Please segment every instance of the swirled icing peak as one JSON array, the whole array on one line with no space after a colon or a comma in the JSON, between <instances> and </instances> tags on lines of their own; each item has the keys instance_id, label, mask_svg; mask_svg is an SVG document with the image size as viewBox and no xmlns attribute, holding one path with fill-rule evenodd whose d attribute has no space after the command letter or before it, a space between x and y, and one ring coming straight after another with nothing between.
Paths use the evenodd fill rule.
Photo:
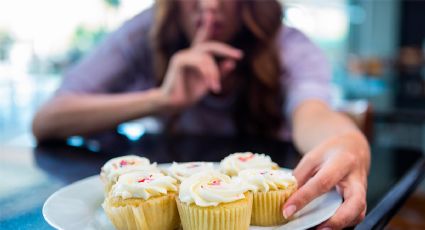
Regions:
<instances>
[{"instance_id":1,"label":"swirled icing peak","mask_svg":"<svg viewBox=\"0 0 425 230\"><path fill-rule=\"evenodd\" d=\"M177 192L177 180L169 176L165 176L164 174L155 172L141 171L136 171L121 175L118 179L117 183L112 187L112 193L111 193L113 197L120 197L124 199L131 198L141 198L145 200L149 199L149 198L158 196L165 195L169 192Z\"/></svg>"},{"instance_id":2,"label":"swirled icing peak","mask_svg":"<svg viewBox=\"0 0 425 230\"><path fill-rule=\"evenodd\" d=\"M173 162L171 166L165 170L167 174L181 181L195 174L203 171L212 170L214 169L214 166L212 162L193 162L179 163Z\"/></svg>"},{"instance_id":3,"label":"swirled icing peak","mask_svg":"<svg viewBox=\"0 0 425 230\"><path fill-rule=\"evenodd\" d=\"M237 175L239 171L246 169L277 169L278 165L272 161L270 157L264 154L260 154L248 152L242 153L235 153L228 156L221 161L220 166L220 170L225 173L232 176Z\"/></svg>"},{"instance_id":4,"label":"swirled icing peak","mask_svg":"<svg viewBox=\"0 0 425 230\"><path fill-rule=\"evenodd\" d=\"M199 206L203 207L212 206L216 206L222 203L227 203L246 198L245 197L244 193L248 191L249 187L239 183L228 176L217 171L205 171L196 174L184 180L180 186L179 197L180 201L186 203L194 203Z\"/></svg>"},{"instance_id":5,"label":"swirled icing peak","mask_svg":"<svg viewBox=\"0 0 425 230\"><path fill-rule=\"evenodd\" d=\"M159 172L156 163L150 164L149 159L133 155L125 156L114 158L105 163L101 170L101 173L108 181L115 182L120 175L130 172L137 171L154 171Z\"/></svg>"},{"instance_id":6,"label":"swirled icing peak","mask_svg":"<svg viewBox=\"0 0 425 230\"><path fill-rule=\"evenodd\" d=\"M255 191L268 192L266 191L284 189L297 184L295 177L291 173L280 170L264 169L246 169L241 171L240 171L238 175L235 179L241 183L246 183L250 188L250 190Z\"/></svg>"}]
</instances>

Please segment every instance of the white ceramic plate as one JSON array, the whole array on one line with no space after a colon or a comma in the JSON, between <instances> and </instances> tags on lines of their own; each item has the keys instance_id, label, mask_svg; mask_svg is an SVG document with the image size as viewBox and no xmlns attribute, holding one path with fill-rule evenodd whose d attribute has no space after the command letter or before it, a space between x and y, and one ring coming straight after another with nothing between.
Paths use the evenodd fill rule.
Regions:
<instances>
[{"instance_id":1,"label":"white ceramic plate","mask_svg":"<svg viewBox=\"0 0 425 230\"><path fill-rule=\"evenodd\" d=\"M101 204L103 201L103 185L99 177L96 175L81 180L67 186L57 191L48 198L44 204L43 209L43 215L46 221L52 226L58 229L88 229L105 230L114 228L104 213ZM282 226L268 227L262 227L252 226L249 230L285 230L306 229L317 225L331 217L342 203L342 198L334 189L314 200L303 209L296 213L295 218L291 221Z\"/></svg>"}]
</instances>

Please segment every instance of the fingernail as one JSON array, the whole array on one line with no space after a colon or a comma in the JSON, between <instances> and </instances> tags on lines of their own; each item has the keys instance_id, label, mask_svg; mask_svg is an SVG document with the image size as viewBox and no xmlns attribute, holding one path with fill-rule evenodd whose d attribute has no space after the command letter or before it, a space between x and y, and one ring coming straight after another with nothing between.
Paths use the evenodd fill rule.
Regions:
<instances>
[{"instance_id":1,"label":"fingernail","mask_svg":"<svg viewBox=\"0 0 425 230\"><path fill-rule=\"evenodd\" d=\"M321 228L320 230L333 230L329 227L323 227L325 228Z\"/></svg>"},{"instance_id":2,"label":"fingernail","mask_svg":"<svg viewBox=\"0 0 425 230\"><path fill-rule=\"evenodd\" d=\"M286 219L287 219L293 215L296 211L296 207L295 205L292 205L288 206L288 207L284 209L283 214L283 215L285 218Z\"/></svg>"}]
</instances>

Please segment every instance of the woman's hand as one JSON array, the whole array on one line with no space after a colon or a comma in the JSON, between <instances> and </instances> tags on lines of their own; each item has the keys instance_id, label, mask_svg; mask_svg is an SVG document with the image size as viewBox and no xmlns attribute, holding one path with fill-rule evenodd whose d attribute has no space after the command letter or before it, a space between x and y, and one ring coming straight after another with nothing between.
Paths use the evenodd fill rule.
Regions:
<instances>
[{"instance_id":1,"label":"woman's hand","mask_svg":"<svg viewBox=\"0 0 425 230\"><path fill-rule=\"evenodd\" d=\"M218 93L221 89L221 77L226 75L235 68L235 61L240 59L242 55L241 51L223 43L213 42L203 42L193 46L189 49L177 52L171 59L165 78L164 82L161 87L161 91L169 108L174 109L181 109L196 103L210 91ZM213 59L218 56L225 59L218 65Z\"/></svg>"},{"instance_id":2,"label":"woman's hand","mask_svg":"<svg viewBox=\"0 0 425 230\"><path fill-rule=\"evenodd\" d=\"M188 49L177 52L171 59L161 90L164 96L166 106L172 109L180 109L192 105L197 102L210 91L218 93L221 89L221 78L229 74L236 67L236 61L242 58L242 52L224 43L209 41L212 28L212 19L209 13L205 18L201 26L198 30L192 42L192 46ZM223 61L219 64L215 62L214 57L220 57Z\"/></svg>"},{"instance_id":3,"label":"woman's hand","mask_svg":"<svg viewBox=\"0 0 425 230\"><path fill-rule=\"evenodd\" d=\"M366 211L366 200L367 178L370 162L370 152L368 144L363 135L358 131L352 131L329 139L318 146L306 154L294 171L294 175L297 179L299 184L299 190L294 193L285 204L283 214L287 217L291 216L310 202L317 197L329 191L336 186L338 191L342 196L344 201L333 217L318 226L318 229L339 229L357 224L364 218Z\"/></svg>"}]
</instances>

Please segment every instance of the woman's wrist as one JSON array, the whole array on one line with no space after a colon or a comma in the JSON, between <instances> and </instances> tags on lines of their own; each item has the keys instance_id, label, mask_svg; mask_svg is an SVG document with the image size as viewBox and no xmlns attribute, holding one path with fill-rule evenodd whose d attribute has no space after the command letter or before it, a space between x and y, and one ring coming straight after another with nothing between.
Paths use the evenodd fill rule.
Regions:
<instances>
[{"instance_id":1,"label":"woman's wrist","mask_svg":"<svg viewBox=\"0 0 425 230\"><path fill-rule=\"evenodd\" d=\"M175 103L175 98L170 98L170 96L163 88L157 87L159 88L154 88L150 90L149 91L149 98L151 98L151 102L153 113L158 114L166 114L175 113L179 111L180 111L183 106L178 104L179 103Z\"/></svg>"},{"instance_id":2,"label":"woman's wrist","mask_svg":"<svg viewBox=\"0 0 425 230\"><path fill-rule=\"evenodd\" d=\"M168 99L165 94L164 94L160 88L154 88L147 91L143 92L144 93L143 97L148 98L152 113L155 114L162 113L166 111L170 108L170 104Z\"/></svg>"}]
</instances>

